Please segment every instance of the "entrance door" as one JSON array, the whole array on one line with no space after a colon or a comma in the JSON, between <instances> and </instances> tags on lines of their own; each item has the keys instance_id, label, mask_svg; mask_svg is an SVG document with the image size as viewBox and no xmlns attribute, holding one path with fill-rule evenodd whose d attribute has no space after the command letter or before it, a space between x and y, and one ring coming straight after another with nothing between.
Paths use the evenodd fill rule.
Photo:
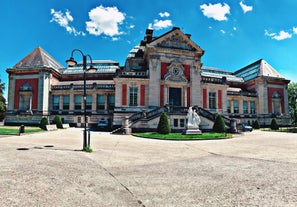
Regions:
<instances>
[{"instance_id":1,"label":"entrance door","mask_svg":"<svg viewBox=\"0 0 297 207\"><path fill-rule=\"evenodd\" d=\"M174 106L181 106L181 88L169 88L169 105Z\"/></svg>"}]
</instances>

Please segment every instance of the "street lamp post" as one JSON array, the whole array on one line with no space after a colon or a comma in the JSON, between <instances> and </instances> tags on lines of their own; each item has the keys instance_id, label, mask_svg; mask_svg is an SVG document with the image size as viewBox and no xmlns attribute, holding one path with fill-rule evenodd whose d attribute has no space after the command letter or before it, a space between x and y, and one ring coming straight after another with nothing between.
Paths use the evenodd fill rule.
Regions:
<instances>
[{"instance_id":1,"label":"street lamp post","mask_svg":"<svg viewBox=\"0 0 297 207\"><path fill-rule=\"evenodd\" d=\"M71 54L71 56L66 62L69 67L72 67L76 65L78 63L74 60L73 56L74 52L80 52L83 58L83 77L84 83L83 81L84 86L83 91L84 112L84 123L83 142L83 149L81 150L85 151L87 147L90 147L90 144L87 139L87 131L86 126L87 122L86 107L86 73L87 71L93 73L91 72L95 72L97 69L92 66L92 59L90 55L88 54L85 55L82 51L78 49L74 49ZM91 62L90 68L87 69L87 58L88 56Z\"/></svg>"}]
</instances>

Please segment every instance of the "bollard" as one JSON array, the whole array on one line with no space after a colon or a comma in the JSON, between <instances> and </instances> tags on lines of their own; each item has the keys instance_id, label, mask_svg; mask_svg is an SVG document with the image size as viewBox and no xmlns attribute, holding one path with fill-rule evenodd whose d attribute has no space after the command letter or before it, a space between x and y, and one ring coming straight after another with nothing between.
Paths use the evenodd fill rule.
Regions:
<instances>
[{"instance_id":1,"label":"bollard","mask_svg":"<svg viewBox=\"0 0 297 207\"><path fill-rule=\"evenodd\" d=\"M25 126L23 125L22 124L19 128L19 134L26 132L25 131Z\"/></svg>"}]
</instances>

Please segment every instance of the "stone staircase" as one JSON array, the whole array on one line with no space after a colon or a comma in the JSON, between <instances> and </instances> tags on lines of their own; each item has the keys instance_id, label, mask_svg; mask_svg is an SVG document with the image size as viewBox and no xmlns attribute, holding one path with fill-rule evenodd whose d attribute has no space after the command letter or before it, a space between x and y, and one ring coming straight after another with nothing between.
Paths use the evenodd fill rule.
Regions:
<instances>
[{"instance_id":1,"label":"stone staircase","mask_svg":"<svg viewBox=\"0 0 297 207\"><path fill-rule=\"evenodd\" d=\"M176 110L163 106L165 107L158 107L148 111L144 111L135 113L128 117L126 121L126 124L124 124L120 127L116 129L111 132L112 134L117 133L121 134L124 133L124 129L128 127L129 128L134 124L140 121L148 121L158 117L164 112L167 112L170 117L170 113L179 113L186 114L188 108L186 107L178 107L178 110ZM216 118L216 114L197 106L194 106L193 108L194 110L195 108L198 113L198 115L207 119L212 122L214 122ZM228 117L222 116L223 119L227 128L231 128L231 121Z\"/></svg>"}]
</instances>

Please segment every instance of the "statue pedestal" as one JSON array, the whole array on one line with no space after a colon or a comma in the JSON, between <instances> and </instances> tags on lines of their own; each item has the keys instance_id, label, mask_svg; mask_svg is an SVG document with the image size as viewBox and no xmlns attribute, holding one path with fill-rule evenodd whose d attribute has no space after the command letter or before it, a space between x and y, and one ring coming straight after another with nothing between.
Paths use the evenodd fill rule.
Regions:
<instances>
[{"instance_id":1,"label":"statue pedestal","mask_svg":"<svg viewBox=\"0 0 297 207\"><path fill-rule=\"evenodd\" d=\"M198 128L188 128L184 129L182 134L185 135L201 135L202 133L200 129Z\"/></svg>"}]
</instances>

